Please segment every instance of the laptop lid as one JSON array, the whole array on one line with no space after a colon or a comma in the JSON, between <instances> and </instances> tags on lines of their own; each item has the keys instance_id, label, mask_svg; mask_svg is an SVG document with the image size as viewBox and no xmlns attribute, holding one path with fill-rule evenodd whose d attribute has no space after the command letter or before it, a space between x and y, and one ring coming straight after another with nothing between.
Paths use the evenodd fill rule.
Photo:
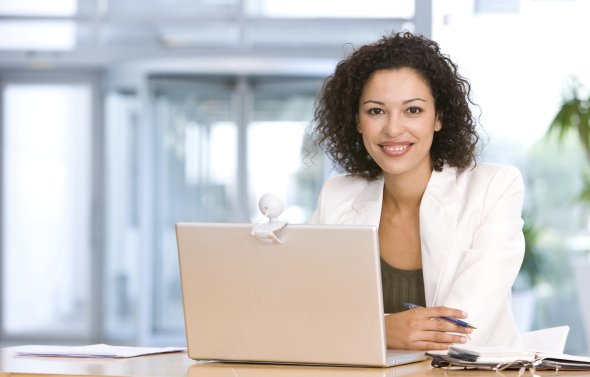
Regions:
<instances>
[{"instance_id":1,"label":"laptop lid","mask_svg":"<svg viewBox=\"0 0 590 377\"><path fill-rule=\"evenodd\" d=\"M253 224L180 223L176 225L188 355L192 359L205 360L316 364L387 366L377 229L371 226L288 225L282 232L281 243L264 242L251 234Z\"/></svg>"}]
</instances>

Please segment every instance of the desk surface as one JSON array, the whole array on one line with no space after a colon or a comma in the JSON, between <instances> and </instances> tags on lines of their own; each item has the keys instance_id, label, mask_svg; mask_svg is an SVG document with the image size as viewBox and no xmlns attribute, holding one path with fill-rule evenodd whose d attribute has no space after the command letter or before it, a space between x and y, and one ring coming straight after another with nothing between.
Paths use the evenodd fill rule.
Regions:
<instances>
[{"instance_id":1,"label":"desk surface","mask_svg":"<svg viewBox=\"0 0 590 377\"><path fill-rule=\"evenodd\" d=\"M125 359L94 359L51 357L29 357L15 356L11 348L0 349L0 377L11 376L38 376L42 374L54 376L86 376L181 377L395 377L418 376L466 376L471 377L488 376L500 376L492 371L449 371L442 369L432 369L428 361L387 368L356 368L334 367L260 365L231 364L215 363L198 363L189 359L185 353L176 353L156 355ZM541 376L588 376L589 372L536 372ZM503 373L504 376L517 376L517 371L508 371Z\"/></svg>"}]
</instances>

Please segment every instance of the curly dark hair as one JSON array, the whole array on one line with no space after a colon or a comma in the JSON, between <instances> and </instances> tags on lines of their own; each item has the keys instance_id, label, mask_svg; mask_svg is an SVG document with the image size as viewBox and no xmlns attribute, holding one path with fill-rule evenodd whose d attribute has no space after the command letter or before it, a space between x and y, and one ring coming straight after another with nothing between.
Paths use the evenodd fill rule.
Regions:
<instances>
[{"instance_id":1,"label":"curly dark hair","mask_svg":"<svg viewBox=\"0 0 590 377\"><path fill-rule=\"evenodd\" d=\"M357 130L357 118L361 93L366 82L376 70L387 69L411 68L420 74L428 83L435 101L435 109L443 128L434 134L430 154L435 170L441 171L445 164L461 170L475 163L476 146L479 140L476 130L476 122L470 109L470 86L466 79L460 76L456 65L447 56L442 54L437 43L427 38L407 32L401 32L384 36L376 42L361 47L336 66L335 73L326 79L315 104L314 119L312 123L318 143L335 163L348 174L372 180L381 176L382 170L372 159L363 144L362 136Z\"/></svg>"}]
</instances>

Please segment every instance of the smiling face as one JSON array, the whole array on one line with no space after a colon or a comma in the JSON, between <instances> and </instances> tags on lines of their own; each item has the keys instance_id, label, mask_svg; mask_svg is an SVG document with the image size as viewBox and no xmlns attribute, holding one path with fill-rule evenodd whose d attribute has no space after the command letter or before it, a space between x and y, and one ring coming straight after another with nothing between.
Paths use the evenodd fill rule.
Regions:
<instances>
[{"instance_id":1,"label":"smiling face","mask_svg":"<svg viewBox=\"0 0 590 377\"><path fill-rule=\"evenodd\" d=\"M370 155L383 171L384 175L398 176L420 174L430 174L432 169L430 153L434 132L439 130L441 125L436 113L435 100L427 83L415 70L408 68L386 69L375 71L364 85L359 102L358 130L362 135L364 145Z\"/></svg>"}]
</instances>

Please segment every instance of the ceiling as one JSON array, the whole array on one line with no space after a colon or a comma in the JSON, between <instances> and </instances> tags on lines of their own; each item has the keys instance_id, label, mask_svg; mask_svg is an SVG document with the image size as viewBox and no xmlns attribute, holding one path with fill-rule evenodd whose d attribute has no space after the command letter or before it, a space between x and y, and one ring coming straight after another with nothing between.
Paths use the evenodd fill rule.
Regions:
<instances>
[{"instance_id":1,"label":"ceiling","mask_svg":"<svg viewBox=\"0 0 590 377\"><path fill-rule=\"evenodd\" d=\"M83 67L102 68L154 59L170 61L202 58L212 63L227 57L250 59L254 58L285 59L339 59L355 46L372 41L392 30L416 30L428 35L430 30L431 0L362 0L243 0L52 0L48 9L46 0L0 0L0 68L39 69Z\"/></svg>"}]
</instances>

